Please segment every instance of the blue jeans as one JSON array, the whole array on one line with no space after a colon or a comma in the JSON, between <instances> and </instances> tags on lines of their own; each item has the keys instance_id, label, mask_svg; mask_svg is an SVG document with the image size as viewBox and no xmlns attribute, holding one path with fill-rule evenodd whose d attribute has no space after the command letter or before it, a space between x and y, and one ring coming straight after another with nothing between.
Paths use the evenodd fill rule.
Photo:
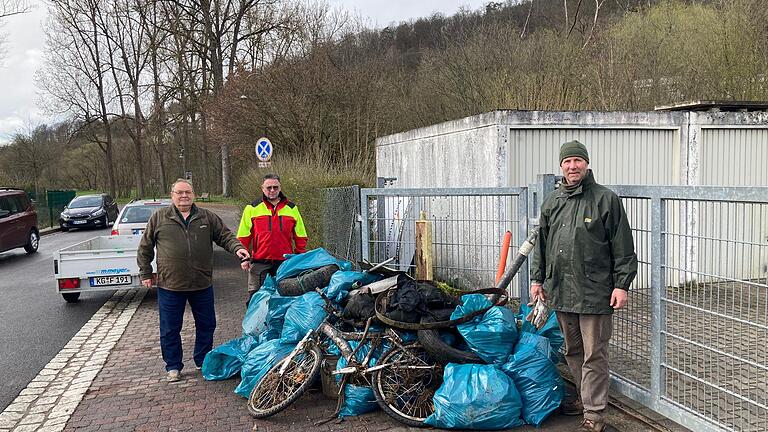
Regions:
<instances>
[{"instance_id":1,"label":"blue jeans","mask_svg":"<svg viewBox=\"0 0 768 432\"><path fill-rule=\"evenodd\" d=\"M203 290L182 292L178 291L172 291L158 287L157 291L160 328L160 339L162 355L166 365L166 371L183 369L181 332L185 307L188 301L194 318L196 335L194 352L193 357L196 365L201 366L206 355L212 349L214 332L216 327L216 319L214 305L214 294L213 287L211 286Z\"/></svg>"}]
</instances>

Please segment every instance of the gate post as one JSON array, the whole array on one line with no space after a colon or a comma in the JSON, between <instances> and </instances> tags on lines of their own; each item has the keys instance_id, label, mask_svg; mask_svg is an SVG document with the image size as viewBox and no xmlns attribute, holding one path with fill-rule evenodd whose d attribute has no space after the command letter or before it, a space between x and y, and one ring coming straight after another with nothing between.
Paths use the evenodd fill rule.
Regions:
<instances>
[{"instance_id":1,"label":"gate post","mask_svg":"<svg viewBox=\"0 0 768 432\"><path fill-rule=\"evenodd\" d=\"M526 225L525 229L521 234L520 240L521 242L527 237L529 228L538 225L538 221L541 205L548 194L555 190L556 182L556 176L553 174L538 174L536 183L529 184L527 201L526 206ZM531 260L533 255L533 250L528 258L525 268L525 280L521 277L520 281L521 301L527 303L529 302L529 282L528 278Z\"/></svg>"},{"instance_id":2,"label":"gate post","mask_svg":"<svg viewBox=\"0 0 768 432\"><path fill-rule=\"evenodd\" d=\"M665 309L662 302L666 295L666 279L663 269L666 262L665 237L663 233L666 231L666 213L665 202L660 198L651 198L651 302L650 357L651 399L653 403L658 403L665 392L664 384L665 377L661 369L661 365L664 359L665 348L663 332L665 331Z\"/></svg>"}]
</instances>

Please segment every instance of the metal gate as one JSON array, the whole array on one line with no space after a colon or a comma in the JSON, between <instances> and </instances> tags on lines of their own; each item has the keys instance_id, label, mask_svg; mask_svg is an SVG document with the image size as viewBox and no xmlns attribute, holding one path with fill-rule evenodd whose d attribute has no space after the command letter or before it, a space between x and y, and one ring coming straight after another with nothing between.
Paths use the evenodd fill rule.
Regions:
<instances>
[{"instance_id":1,"label":"metal gate","mask_svg":"<svg viewBox=\"0 0 768 432\"><path fill-rule=\"evenodd\" d=\"M633 232L639 262L638 275L631 288L629 306L614 315L614 334L610 347L612 382L615 390L694 431L768 431L768 188L681 186L608 186L622 198ZM553 176L539 176L539 182L526 188L409 189L360 189L360 257L376 263L395 255L401 268L412 268L413 226L422 210L433 224L435 259L435 278L464 288L492 286L503 232L513 231L513 245L518 245L536 219L542 196L554 186ZM527 300L528 272L525 268L511 287L511 294Z\"/></svg>"},{"instance_id":2,"label":"metal gate","mask_svg":"<svg viewBox=\"0 0 768 432\"><path fill-rule=\"evenodd\" d=\"M694 431L768 431L768 270L768 188L705 187L697 186L613 186L613 190L623 199L632 227L640 264L637 278L630 292L630 307L614 315L614 336L611 346L611 363L615 389Z\"/></svg>"}]
</instances>

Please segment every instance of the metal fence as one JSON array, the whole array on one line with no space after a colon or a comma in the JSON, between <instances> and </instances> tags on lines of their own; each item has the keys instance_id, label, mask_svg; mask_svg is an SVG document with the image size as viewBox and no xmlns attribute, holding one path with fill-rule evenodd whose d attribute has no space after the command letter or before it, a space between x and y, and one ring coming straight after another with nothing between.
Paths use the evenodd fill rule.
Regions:
<instances>
[{"instance_id":1,"label":"metal fence","mask_svg":"<svg viewBox=\"0 0 768 432\"><path fill-rule=\"evenodd\" d=\"M631 288L629 306L614 315L614 334L610 347L611 363L614 389L694 431L768 431L768 188L687 187L683 186L609 186L622 198L631 225L639 261L638 274ZM542 195L554 185L551 175L526 188L441 189L360 189L360 257L376 263L395 255L401 268L412 268L414 222L422 210L432 222L436 263L435 278L466 287L492 286L503 232L511 229L515 248L537 216ZM528 287L527 268L513 285L512 294L525 297ZM352 222L334 215L327 223L350 227ZM351 230L339 228L348 240Z\"/></svg>"},{"instance_id":2,"label":"metal fence","mask_svg":"<svg viewBox=\"0 0 768 432\"><path fill-rule=\"evenodd\" d=\"M30 191L26 192L35 203L35 207L38 217L38 229L49 228L58 226L58 221L60 214L69 202L76 194L74 190L50 190L42 192L38 195Z\"/></svg>"},{"instance_id":3,"label":"metal fence","mask_svg":"<svg viewBox=\"0 0 768 432\"><path fill-rule=\"evenodd\" d=\"M360 186L354 186L330 188L324 189L325 200L324 198L322 229L323 233L323 247L336 256L351 261L355 267L361 259L360 212Z\"/></svg>"},{"instance_id":4,"label":"metal fence","mask_svg":"<svg viewBox=\"0 0 768 432\"><path fill-rule=\"evenodd\" d=\"M512 244L515 249L527 235L527 188L468 188L459 189L361 189L360 208L366 209L362 225L362 256L372 262L380 262L395 256L395 264L404 270L414 268L413 260L415 249L415 222L423 214L432 225L434 264L434 278L460 289L492 287L495 283L495 275L500 253L500 243L506 231L512 231ZM519 296L520 281L527 281L527 267L512 284L512 295Z\"/></svg>"},{"instance_id":5,"label":"metal fence","mask_svg":"<svg viewBox=\"0 0 768 432\"><path fill-rule=\"evenodd\" d=\"M614 190L623 198L633 228L640 265L639 275L630 294L630 307L614 315L615 332L611 347L612 370L616 389L662 414L695 431L768 431L768 270L768 188L616 186Z\"/></svg>"}]
</instances>

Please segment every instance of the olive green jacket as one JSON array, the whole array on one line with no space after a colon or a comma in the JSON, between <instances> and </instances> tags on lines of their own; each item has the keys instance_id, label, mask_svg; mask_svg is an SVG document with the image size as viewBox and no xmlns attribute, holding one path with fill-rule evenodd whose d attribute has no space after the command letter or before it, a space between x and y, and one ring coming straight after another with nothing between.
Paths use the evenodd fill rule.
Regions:
<instances>
[{"instance_id":1,"label":"olive green jacket","mask_svg":"<svg viewBox=\"0 0 768 432\"><path fill-rule=\"evenodd\" d=\"M213 242L232 253L244 248L234 235L225 225L219 216L208 210L197 207L195 212L190 215L187 225L182 221L173 204L168 207L157 211L150 218L139 245L137 259L141 279L150 279L152 275L151 262L157 249L157 286L173 291L193 291L205 289L212 285L213 259Z\"/></svg>"},{"instance_id":2,"label":"olive green jacket","mask_svg":"<svg viewBox=\"0 0 768 432\"><path fill-rule=\"evenodd\" d=\"M637 262L632 235L624 207L617 194L595 182L591 169L579 185L570 195L563 186L549 195L542 204L539 222L540 230L532 261L531 280L543 283L549 306L557 311L587 314L611 314L610 298L614 288L628 289L637 272Z\"/></svg>"}]
</instances>

